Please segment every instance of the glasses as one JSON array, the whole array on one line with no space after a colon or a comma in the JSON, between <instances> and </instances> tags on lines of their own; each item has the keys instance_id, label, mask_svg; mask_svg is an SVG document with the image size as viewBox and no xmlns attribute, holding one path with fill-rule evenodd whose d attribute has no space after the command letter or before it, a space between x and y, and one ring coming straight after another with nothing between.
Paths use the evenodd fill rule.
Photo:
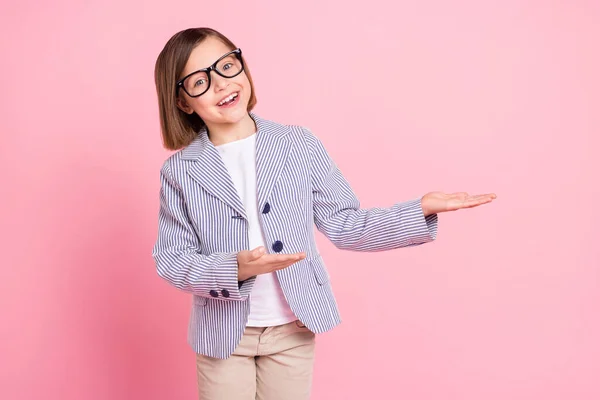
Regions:
<instances>
[{"instance_id":1,"label":"glasses","mask_svg":"<svg viewBox=\"0 0 600 400\"><path fill-rule=\"evenodd\" d=\"M199 97L208 91L211 85L211 71L215 72L219 75L225 78L232 78L238 75L244 70L244 66L241 49L238 48L222 56L214 63L210 67L199 70L187 75L176 83L177 93L181 88L191 97Z\"/></svg>"}]
</instances>

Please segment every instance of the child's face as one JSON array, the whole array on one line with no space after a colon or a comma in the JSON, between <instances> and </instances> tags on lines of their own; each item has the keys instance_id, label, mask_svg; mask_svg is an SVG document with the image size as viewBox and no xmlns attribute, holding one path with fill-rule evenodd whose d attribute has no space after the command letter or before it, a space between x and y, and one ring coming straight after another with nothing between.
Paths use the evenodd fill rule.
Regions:
<instances>
[{"instance_id":1,"label":"child's face","mask_svg":"<svg viewBox=\"0 0 600 400\"><path fill-rule=\"evenodd\" d=\"M179 90L178 107L189 115L195 112L201 117L208 127L239 122L247 115L247 108L251 93L251 85L244 71L233 78L224 78L214 71L210 71L210 87L205 93L198 97L191 97L183 90ZM198 70L209 67L224 55L232 50L219 40L209 36L193 50L189 58L180 79ZM220 104L223 100L237 93L237 98L227 104ZM185 81L191 85L201 85L202 81L195 80L195 82Z\"/></svg>"}]
</instances>

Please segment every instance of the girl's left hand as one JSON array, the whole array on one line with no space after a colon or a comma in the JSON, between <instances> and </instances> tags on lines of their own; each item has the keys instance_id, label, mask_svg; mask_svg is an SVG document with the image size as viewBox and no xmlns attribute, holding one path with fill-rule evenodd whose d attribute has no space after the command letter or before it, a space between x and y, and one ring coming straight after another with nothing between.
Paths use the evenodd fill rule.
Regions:
<instances>
[{"instance_id":1,"label":"girl's left hand","mask_svg":"<svg viewBox=\"0 0 600 400\"><path fill-rule=\"evenodd\" d=\"M467 193L463 192L448 194L441 192L430 192L421 198L421 205L425 216L426 216L443 212L454 211L466 208L471 208L492 202L497 196L494 194L470 195Z\"/></svg>"}]
</instances>

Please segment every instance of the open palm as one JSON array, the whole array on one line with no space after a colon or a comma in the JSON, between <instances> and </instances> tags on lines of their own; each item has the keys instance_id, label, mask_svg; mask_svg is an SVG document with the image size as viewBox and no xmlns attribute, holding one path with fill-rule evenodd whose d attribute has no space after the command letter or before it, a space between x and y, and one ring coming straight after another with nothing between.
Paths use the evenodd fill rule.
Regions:
<instances>
[{"instance_id":1,"label":"open palm","mask_svg":"<svg viewBox=\"0 0 600 400\"><path fill-rule=\"evenodd\" d=\"M493 201L497 197L494 193L475 195L470 195L465 192L460 192L447 194L442 192L429 192L421 200L422 209L425 215L437 214L442 212L455 211L461 209L476 207Z\"/></svg>"}]
</instances>

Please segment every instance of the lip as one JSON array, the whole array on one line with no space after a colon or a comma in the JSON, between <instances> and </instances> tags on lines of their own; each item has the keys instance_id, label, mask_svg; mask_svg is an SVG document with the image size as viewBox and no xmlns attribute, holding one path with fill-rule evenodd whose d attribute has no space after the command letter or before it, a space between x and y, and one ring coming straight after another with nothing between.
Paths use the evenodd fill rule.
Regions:
<instances>
[{"instance_id":1,"label":"lip","mask_svg":"<svg viewBox=\"0 0 600 400\"><path fill-rule=\"evenodd\" d=\"M240 97L240 91L232 91L232 92L222 97L216 104L218 107L223 100L227 98L233 94L237 93L237 95L236 99Z\"/></svg>"}]
</instances>

